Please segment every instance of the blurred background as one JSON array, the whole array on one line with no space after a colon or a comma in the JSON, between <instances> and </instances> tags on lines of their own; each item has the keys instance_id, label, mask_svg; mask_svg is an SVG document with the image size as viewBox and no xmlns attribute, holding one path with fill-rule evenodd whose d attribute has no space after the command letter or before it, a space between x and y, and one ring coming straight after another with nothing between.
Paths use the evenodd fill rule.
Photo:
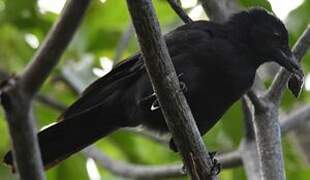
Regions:
<instances>
[{"instance_id":1,"label":"blurred background","mask_svg":"<svg viewBox=\"0 0 310 180\"><path fill-rule=\"evenodd\" d=\"M61 112L41 102L45 100L53 100L68 107L78 96L77 92L82 90L95 79L106 74L118 62L138 51L138 45L131 26L125 0L93 0L84 20L71 44L63 56L62 60L46 82L34 104L34 112L37 119L38 129L53 122ZM4 78L7 73L20 73L30 60L32 56L42 42L48 31L56 20L65 4L65 0L0 0L0 79ZM155 165L181 163L178 155L159 143L132 132L122 131L105 138L96 143L97 147L114 159L145 165ZM240 6L244 8L255 6L261 6L273 11L287 26L289 33L291 46L310 22L310 0L239 0ZM306 180L310 179L310 123L301 125L295 132L291 132L283 137L283 142L287 179L293 179ZM226 152L237 149L244 134L242 109L238 101L225 115L222 119L204 138L206 145L211 151ZM62 180L66 179L83 180L96 180L105 179L109 180L124 179L109 172L81 154L77 154L47 172L47 180ZM306 76L305 86L300 98L296 100L290 93L286 92L281 106L282 116L303 104L310 103L310 78L308 74L310 66L310 52L303 59L303 65ZM157 11L163 32L167 32L182 24L181 20L178 18L165 0L153 0ZM202 8L196 0L182 0L182 6L194 20L209 18L204 13ZM0 159L10 147L9 135L3 112L1 108L0 113ZM246 179L243 168L221 170L220 179L227 180L239 180ZM277 67L273 65L261 72L267 86L270 83ZM10 172L8 168L0 164L0 180L10 180L17 179Z\"/></svg>"}]
</instances>

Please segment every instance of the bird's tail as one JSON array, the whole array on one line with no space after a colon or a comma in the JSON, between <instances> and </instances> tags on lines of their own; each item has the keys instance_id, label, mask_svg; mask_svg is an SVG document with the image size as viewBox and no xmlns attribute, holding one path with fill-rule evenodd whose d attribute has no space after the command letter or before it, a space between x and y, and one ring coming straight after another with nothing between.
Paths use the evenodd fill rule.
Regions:
<instances>
[{"instance_id":1,"label":"bird's tail","mask_svg":"<svg viewBox=\"0 0 310 180\"><path fill-rule=\"evenodd\" d=\"M40 145L41 155L45 169L51 168L52 167L61 161L65 159L74 153L79 151L86 147L97 140L119 128L111 123L107 122L97 116L89 116L89 113L84 113L71 118L62 120L46 128L38 133L39 145ZM12 152L10 151L4 156L4 163L12 167L13 171L15 169L13 165L13 159ZM92 114L97 112L90 112ZM109 118L108 116L103 118Z\"/></svg>"}]
</instances>

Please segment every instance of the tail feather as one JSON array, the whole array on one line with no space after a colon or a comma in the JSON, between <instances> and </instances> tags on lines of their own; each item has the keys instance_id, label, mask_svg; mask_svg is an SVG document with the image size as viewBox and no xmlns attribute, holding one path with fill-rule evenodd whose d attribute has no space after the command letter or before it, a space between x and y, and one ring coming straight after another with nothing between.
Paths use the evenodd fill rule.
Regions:
<instances>
[{"instance_id":1,"label":"tail feather","mask_svg":"<svg viewBox=\"0 0 310 180\"><path fill-rule=\"evenodd\" d=\"M41 153L42 158L45 169L50 168L57 164L61 161L67 158L74 153L79 151L106 135L118 129L118 127L112 123L113 121L108 122L93 116L97 114L96 113L91 116L87 112L83 115L76 116L71 119L65 119L45 129L38 133L38 136ZM10 151L4 156L4 163L10 166L14 169L13 162L12 152ZM109 118L108 116L103 118Z\"/></svg>"}]
</instances>

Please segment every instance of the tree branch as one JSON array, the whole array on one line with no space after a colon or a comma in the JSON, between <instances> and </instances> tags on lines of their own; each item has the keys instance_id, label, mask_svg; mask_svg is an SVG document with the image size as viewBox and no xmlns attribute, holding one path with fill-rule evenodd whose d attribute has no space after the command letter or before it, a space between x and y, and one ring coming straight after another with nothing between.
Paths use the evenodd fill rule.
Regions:
<instances>
[{"instance_id":1,"label":"tree branch","mask_svg":"<svg viewBox=\"0 0 310 180\"><path fill-rule=\"evenodd\" d=\"M212 179L216 178L212 174L213 162L206 152L206 150L188 105L180 87L179 82L172 63L164 40L160 32L159 24L154 11L152 4L150 0L127 0L127 2L140 45L151 82L159 100L162 111L169 129L186 166L187 170L193 179Z\"/></svg>"},{"instance_id":2,"label":"tree branch","mask_svg":"<svg viewBox=\"0 0 310 180\"><path fill-rule=\"evenodd\" d=\"M279 104L284 90L289 80L291 73L290 73L283 68L281 68L277 74L268 91L267 97L273 102ZM310 46L310 27L309 25L306 29L295 44L292 50L293 53L296 59L300 62Z\"/></svg>"},{"instance_id":3,"label":"tree branch","mask_svg":"<svg viewBox=\"0 0 310 180\"><path fill-rule=\"evenodd\" d=\"M233 14L239 11L239 8L235 0L200 0L201 3L204 10L208 15L211 20L218 22L223 22L227 20L231 14Z\"/></svg>"},{"instance_id":4,"label":"tree branch","mask_svg":"<svg viewBox=\"0 0 310 180\"><path fill-rule=\"evenodd\" d=\"M13 170L17 170L22 180L41 180L45 179L44 172L37 140L35 121L31 109L32 99L39 89L57 62L62 53L69 42L81 19L84 13L89 1L85 0L73 0L68 1L59 20L49 33L48 36L34 57L31 63L29 63L25 71L18 77L11 77L2 83L0 89L0 94L1 102L5 111L6 117L8 124L13 147L12 150L14 158L14 165Z\"/></svg>"},{"instance_id":5,"label":"tree branch","mask_svg":"<svg viewBox=\"0 0 310 180\"><path fill-rule=\"evenodd\" d=\"M29 96L33 96L38 91L41 86L58 62L61 56L68 45L78 27L87 8L90 1L88 0L69 0L66 4L58 21L54 25L48 34L43 43L21 75L20 82L25 92Z\"/></svg>"},{"instance_id":6,"label":"tree branch","mask_svg":"<svg viewBox=\"0 0 310 180\"><path fill-rule=\"evenodd\" d=\"M121 59L124 51L128 45L130 39L134 32L134 28L130 23L127 28L123 33L117 45L114 58L113 61L114 59L114 64L117 64Z\"/></svg>"},{"instance_id":7,"label":"tree branch","mask_svg":"<svg viewBox=\"0 0 310 180\"><path fill-rule=\"evenodd\" d=\"M114 174L129 178L138 179L154 179L174 177L185 176L186 174L183 169L183 164L169 165L141 165L126 163L119 161L111 159L98 149L94 147L89 147L83 151L84 155L95 160L98 164L108 170ZM216 157L221 164L223 168L229 168L241 165L240 156L239 151L234 151L232 152L223 154Z\"/></svg>"},{"instance_id":8,"label":"tree branch","mask_svg":"<svg viewBox=\"0 0 310 180\"><path fill-rule=\"evenodd\" d=\"M310 105L306 105L301 107L293 111L282 119L280 122L281 123L281 127L282 133L286 133L293 129L294 129L306 122L310 120Z\"/></svg>"},{"instance_id":9,"label":"tree branch","mask_svg":"<svg viewBox=\"0 0 310 180\"><path fill-rule=\"evenodd\" d=\"M167 0L172 9L175 11L182 20L185 23L189 23L194 21L186 14L186 13L182 8L178 2L176 1L178 0Z\"/></svg>"}]
</instances>

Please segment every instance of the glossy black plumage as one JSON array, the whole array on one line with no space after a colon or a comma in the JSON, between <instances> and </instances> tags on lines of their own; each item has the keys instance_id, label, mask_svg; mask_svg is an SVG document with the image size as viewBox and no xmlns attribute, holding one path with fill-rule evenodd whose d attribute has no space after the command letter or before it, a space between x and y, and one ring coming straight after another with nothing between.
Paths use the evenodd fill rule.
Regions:
<instances>
[{"instance_id":1,"label":"glossy black plumage","mask_svg":"<svg viewBox=\"0 0 310 180\"><path fill-rule=\"evenodd\" d=\"M262 64L269 61L274 61L300 76L300 68L293 60L288 44L288 36L285 28L281 21L262 9L253 9L246 12L242 12L235 15L223 24L204 21L193 22L179 27L165 36L169 52L180 80L185 85L184 92L201 134L205 134L218 121L228 108L242 96L252 85L255 75L256 69ZM150 129L164 133L168 131L160 109L156 108L156 97L152 96L153 90L147 75L141 54L137 54L115 67L110 73L94 82L72 106L60 117L58 122L38 134L42 155L45 166L49 167L78 151L97 140L122 127L131 127L142 125ZM5 163L12 165L12 157L10 151L5 158Z\"/></svg>"}]
</instances>

